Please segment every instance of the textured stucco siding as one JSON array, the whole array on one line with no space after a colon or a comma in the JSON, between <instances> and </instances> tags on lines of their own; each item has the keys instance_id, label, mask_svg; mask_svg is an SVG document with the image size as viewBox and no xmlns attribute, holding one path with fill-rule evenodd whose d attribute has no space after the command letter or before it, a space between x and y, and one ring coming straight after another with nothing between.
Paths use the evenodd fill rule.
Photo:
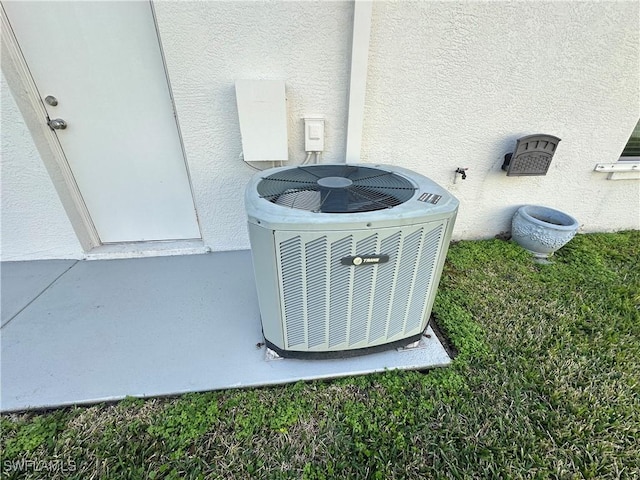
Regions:
<instances>
[{"instance_id":1,"label":"textured stucco siding","mask_svg":"<svg viewBox=\"0 0 640 480\"><path fill-rule=\"evenodd\" d=\"M1 257L2 261L59 258L82 258L82 250L47 171L41 160L30 133L24 122L6 82L3 74L0 85L1 97L1 209Z\"/></svg>"},{"instance_id":2,"label":"textured stucco siding","mask_svg":"<svg viewBox=\"0 0 640 480\"><path fill-rule=\"evenodd\" d=\"M615 162L640 115L640 40L637 26L638 2L373 2L373 12L362 151L363 162L392 164L416 170L450 189L462 202L453 238L486 238L508 229L512 214L521 204L540 204L558 208L578 218L585 232L640 228L640 180L609 181L606 174L592 172L597 162ZM353 7L353 2L156 2L154 6L204 240L213 251L249 248L243 201L244 187L254 171L239 159L242 148L233 86L236 79L284 79L287 85L290 165L304 160L302 115L323 114L326 120L325 162L343 161L345 152ZM79 258L83 253L18 112L3 83L3 154L2 231L3 258ZM548 174L540 177L508 177L500 168L505 153L514 150L516 138L533 133L548 133L562 138ZM454 174L456 167L468 168L466 181Z\"/></svg>"},{"instance_id":3,"label":"textured stucco siding","mask_svg":"<svg viewBox=\"0 0 640 480\"><path fill-rule=\"evenodd\" d=\"M305 158L302 117L306 114L323 114L326 118L325 161L343 161L346 142L346 122L353 4L349 2L232 2L183 3L177 2L159 2L155 4L157 19L195 194L195 200L205 243L215 250L244 249L249 247L243 200L244 187L254 171L239 159L242 149L235 94L235 79L285 79L288 110L289 146L290 163L299 163ZM257 164L262 168L271 164Z\"/></svg>"},{"instance_id":4,"label":"textured stucco siding","mask_svg":"<svg viewBox=\"0 0 640 480\"><path fill-rule=\"evenodd\" d=\"M597 162L616 162L639 116L638 4L579 2L374 2L363 147L363 157L370 162L389 162L421 172L451 190L462 202L453 238L485 238L510 229L510 217L521 204L541 204L563 210L577 218L586 232L640 227L639 184L637 180L609 181L606 174L592 172ZM514 150L516 138L533 133L547 133L562 138L547 176L509 177L500 169L504 154ZM469 168L465 181L453 173L457 167Z\"/></svg>"}]
</instances>

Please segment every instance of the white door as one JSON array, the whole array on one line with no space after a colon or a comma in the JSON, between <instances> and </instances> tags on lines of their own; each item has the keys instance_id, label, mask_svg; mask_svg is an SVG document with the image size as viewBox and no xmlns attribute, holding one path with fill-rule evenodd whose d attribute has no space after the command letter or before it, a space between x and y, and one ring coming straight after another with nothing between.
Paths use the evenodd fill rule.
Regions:
<instances>
[{"instance_id":1,"label":"white door","mask_svg":"<svg viewBox=\"0 0 640 480\"><path fill-rule=\"evenodd\" d=\"M148 2L82 1L46 2L4 1L3 5L50 119L63 119L67 127L55 131L102 243L201 238L190 183L175 118L151 6Z\"/></svg>"}]
</instances>

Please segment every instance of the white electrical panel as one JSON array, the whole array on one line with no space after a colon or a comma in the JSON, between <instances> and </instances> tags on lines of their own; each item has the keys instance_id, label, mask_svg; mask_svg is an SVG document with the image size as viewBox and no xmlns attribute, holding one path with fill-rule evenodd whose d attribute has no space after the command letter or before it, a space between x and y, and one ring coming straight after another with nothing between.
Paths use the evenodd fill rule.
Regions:
<instances>
[{"instance_id":1,"label":"white electrical panel","mask_svg":"<svg viewBox=\"0 0 640 480\"><path fill-rule=\"evenodd\" d=\"M288 155L287 114L286 107L285 84L283 80L236 80L235 86L244 160L252 162L257 161L288 161Z\"/></svg>"}]
</instances>

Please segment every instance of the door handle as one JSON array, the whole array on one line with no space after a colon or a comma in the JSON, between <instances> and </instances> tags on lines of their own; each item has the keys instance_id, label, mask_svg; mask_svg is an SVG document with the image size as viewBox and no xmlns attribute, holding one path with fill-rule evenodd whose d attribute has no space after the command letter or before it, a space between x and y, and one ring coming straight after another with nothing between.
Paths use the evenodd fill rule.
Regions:
<instances>
[{"instance_id":1,"label":"door handle","mask_svg":"<svg viewBox=\"0 0 640 480\"><path fill-rule=\"evenodd\" d=\"M63 130L67 128L67 124L65 120L61 119L57 119L49 120L48 123L49 127L53 130Z\"/></svg>"}]
</instances>

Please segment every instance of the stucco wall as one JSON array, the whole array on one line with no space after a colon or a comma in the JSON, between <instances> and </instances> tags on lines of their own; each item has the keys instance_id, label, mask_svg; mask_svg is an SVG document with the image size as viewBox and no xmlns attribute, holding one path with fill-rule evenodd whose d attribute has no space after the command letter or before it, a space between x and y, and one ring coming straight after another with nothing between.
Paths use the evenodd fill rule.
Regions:
<instances>
[{"instance_id":1,"label":"stucco wall","mask_svg":"<svg viewBox=\"0 0 640 480\"><path fill-rule=\"evenodd\" d=\"M299 163L305 159L302 117L306 114L323 114L326 118L326 137L324 157L326 161L343 161L346 142L346 125L353 4L349 2L244 2L233 1L195 3L159 2L155 4L157 19L195 193L195 199L205 243L214 250L249 249L243 200L245 185L254 171L239 159L242 149L235 95L235 79L285 79L289 121L289 157L292 163Z\"/></svg>"},{"instance_id":2,"label":"stucco wall","mask_svg":"<svg viewBox=\"0 0 640 480\"><path fill-rule=\"evenodd\" d=\"M637 2L378 2L374 3L364 128L363 161L395 164L421 172L450 189L462 201L454 238L486 238L508 229L510 217L519 204L536 203L560 208L578 218L585 232L639 227L639 180L610 181L592 170L597 162L615 162L640 114L638 91L639 50ZM289 151L292 165L303 160L302 114L324 114L327 127L325 161L343 161L345 146L353 4L349 2L157 2L153 2L184 142L205 244L218 251L249 248L242 196L246 182L254 172L239 160L241 145L235 101L234 80L241 78L285 79L289 113ZM3 175L11 179L3 185L3 251L26 258L83 255L57 198L25 130L14 124L3 135ZM547 177L507 177L500 169L503 155L514 148L516 138L533 133L548 133L562 138ZM20 117L13 104L6 113L3 93L3 127ZM27 157L33 175L22 172L16 158ZM455 179L455 167L468 167L468 180ZM48 221L46 236L38 227Z\"/></svg>"},{"instance_id":3,"label":"stucco wall","mask_svg":"<svg viewBox=\"0 0 640 480\"><path fill-rule=\"evenodd\" d=\"M454 238L485 238L509 229L512 214L521 204L540 204L562 209L579 220L586 232L640 227L640 183L636 180L608 181L606 174L592 172L596 163L616 161L639 116L638 3L550 2L375 2L370 51L363 154L368 162L388 161L421 172L449 189L462 201ZM514 150L516 138L533 133L547 133L562 138L546 177L508 177L500 168L505 153ZM455 181L455 167L468 167L468 179Z\"/></svg>"},{"instance_id":4,"label":"stucco wall","mask_svg":"<svg viewBox=\"0 0 640 480\"><path fill-rule=\"evenodd\" d=\"M1 97L1 184L2 188L1 221L1 257L2 261L59 258L81 258L82 250L48 174L34 145L31 135L24 122L6 82L3 74L0 85Z\"/></svg>"}]
</instances>

